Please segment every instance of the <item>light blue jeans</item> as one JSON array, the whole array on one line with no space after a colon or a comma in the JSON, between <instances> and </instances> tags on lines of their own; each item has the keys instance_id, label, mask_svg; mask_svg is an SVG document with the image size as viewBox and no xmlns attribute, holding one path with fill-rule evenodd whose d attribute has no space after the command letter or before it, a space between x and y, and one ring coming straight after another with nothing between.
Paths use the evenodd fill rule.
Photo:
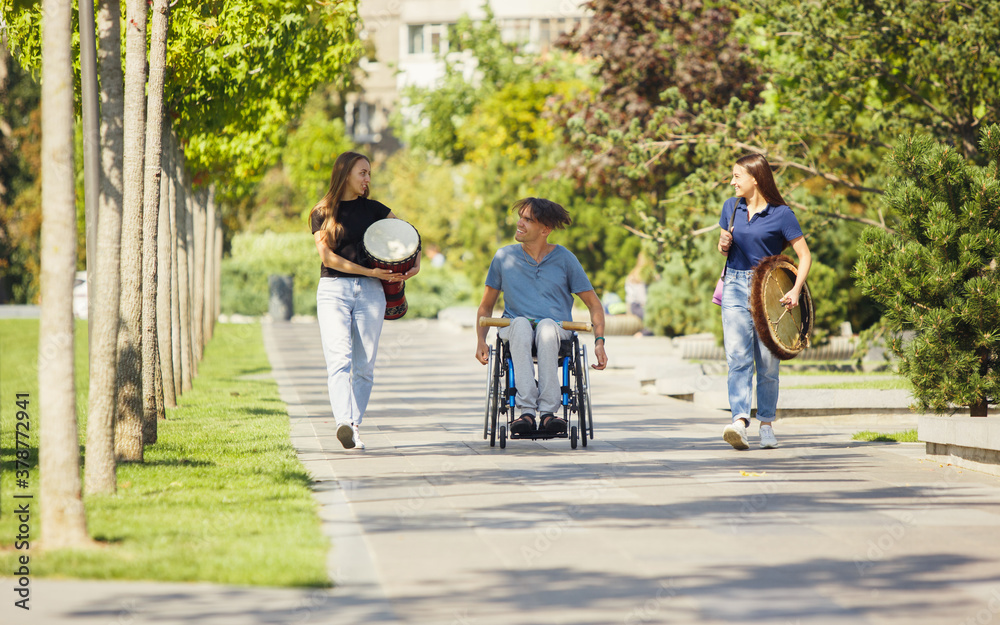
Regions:
<instances>
[{"instance_id":1,"label":"light blue jeans","mask_svg":"<svg viewBox=\"0 0 1000 625\"><path fill-rule=\"evenodd\" d=\"M561 340L572 338L572 332L562 329L555 320L543 319L533 328L530 320L524 317L513 318L510 326L498 330L499 337L509 344L516 388L515 404L520 414L528 413L538 416L547 413L556 413L561 405L561 388L562 382L558 365L558 354ZM538 365L538 381L536 386L532 349L535 345Z\"/></svg>"},{"instance_id":2,"label":"light blue jeans","mask_svg":"<svg viewBox=\"0 0 1000 625\"><path fill-rule=\"evenodd\" d=\"M752 272L728 269L724 278L724 288L722 300L722 317L725 349L728 367L728 392L733 422L739 418L750 419L754 370L757 374L757 418L762 424L772 422L775 417L779 388L779 368L780 362L760 340L754 326L749 304Z\"/></svg>"},{"instance_id":3,"label":"light blue jeans","mask_svg":"<svg viewBox=\"0 0 1000 625\"><path fill-rule=\"evenodd\" d=\"M333 415L338 425L345 424L360 425L371 395L378 344L383 323L386 303L383 287L377 278L359 277L321 277L317 292L317 314L324 354L327 366L329 398Z\"/></svg>"}]
</instances>

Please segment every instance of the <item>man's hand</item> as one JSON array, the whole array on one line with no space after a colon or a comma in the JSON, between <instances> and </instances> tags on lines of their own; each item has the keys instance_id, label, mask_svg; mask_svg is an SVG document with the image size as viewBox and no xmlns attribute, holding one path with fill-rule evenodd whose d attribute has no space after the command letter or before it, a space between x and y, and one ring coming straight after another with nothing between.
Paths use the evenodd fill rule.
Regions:
<instances>
[{"instance_id":1,"label":"man's hand","mask_svg":"<svg viewBox=\"0 0 1000 625\"><path fill-rule=\"evenodd\" d=\"M488 364L489 355L490 351L489 347L484 340L478 340L477 343L476 355L475 356L480 363L484 365Z\"/></svg>"},{"instance_id":2,"label":"man's hand","mask_svg":"<svg viewBox=\"0 0 1000 625\"><path fill-rule=\"evenodd\" d=\"M595 355L597 359L597 363L591 365L593 369L602 370L606 367L608 360L604 345L604 341L598 342L595 347Z\"/></svg>"}]
</instances>

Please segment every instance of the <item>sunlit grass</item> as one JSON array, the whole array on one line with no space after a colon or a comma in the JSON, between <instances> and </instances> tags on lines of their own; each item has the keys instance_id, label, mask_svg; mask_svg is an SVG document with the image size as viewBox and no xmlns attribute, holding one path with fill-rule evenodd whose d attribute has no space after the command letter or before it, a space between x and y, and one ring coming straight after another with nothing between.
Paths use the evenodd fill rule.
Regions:
<instances>
[{"instance_id":1,"label":"sunlit grass","mask_svg":"<svg viewBox=\"0 0 1000 625\"><path fill-rule=\"evenodd\" d=\"M853 435L852 440L872 442L918 442L917 429L910 429L900 432L882 433L871 431L862 431Z\"/></svg>"},{"instance_id":2,"label":"sunlit grass","mask_svg":"<svg viewBox=\"0 0 1000 625\"><path fill-rule=\"evenodd\" d=\"M912 390L912 384L909 380L899 377L890 377L861 380L852 380L848 377L844 382L829 382L821 384L808 384L782 383L782 389L826 389L841 390L862 389L885 390Z\"/></svg>"},{"instance_id":3,"label":"sunlit grass","mask_svg":"<svg viewBox=\"0 0 1000 625\"><path fill-rule=\"evenodd\" d=\"M325 560L328 545L321 532L309 480L290 443L288 416L273 380L254 377L269 370L258 325L220 325L203 358L193 389L185 393L158 428L159 442L145 449L145 463L120 465L117 470L119 489L115 496L92 496L85 499L89 533L102 545L94 549L31 553L32 575L73 578L202 581L236 584L304 586L328 586ZM14 392L28 392L37 399L36 359L37 321L0 321L0 399L4 423L3 466L12 466L11 406ZM15 526L7 512L15 485L5 469L1 504L5 513L0 526L0 570L10 572L18 553L12 550ZM86 378L80 353L87 340L82 332L77 341L78 380ZM86 385L77 383L81 409L86 405ZM10 367L14 361L29 372L12 375ZM33 542L39 538L38 515L32 521ZM38 471L32 467L33 485L38 486Z\"/></svg>"}]
</instances>

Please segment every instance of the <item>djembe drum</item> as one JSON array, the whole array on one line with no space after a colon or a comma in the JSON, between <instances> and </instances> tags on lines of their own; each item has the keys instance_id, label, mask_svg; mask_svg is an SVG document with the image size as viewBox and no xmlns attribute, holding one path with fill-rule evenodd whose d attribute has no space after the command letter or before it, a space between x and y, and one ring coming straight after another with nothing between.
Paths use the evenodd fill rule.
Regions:
<instances>
[{"instance_id":1,"label":"djembe drum","mask_svg":"<svg viewBox=\"0 0 1000 625\"><path fill-rule=\"evenodd\" d=\"M780 254L763 258L753 270L750 299L750 307L755 328L763 344L780 360L791 360L809 346L814 320L814 307L808 285L804 285L800 294L798 306L789 310L779 300L793 287L797 276L797 268L789 257Z\"/></svg>"},{"instance_id":2,"label":"djembe drum","mask_svg":"<svg viewBox=\"0 0 1000 625\"><path fill-rule=\"evenodd\" d=\"M381 268L390 270L395 273L404 273L415 266L420 249L420 237L416 229L409 223L400 219L386 218L376 222L367 229L363 237L363 248L365 255L366 265L371 268ZM393 282L381 280L386 298L386 310L384 319L389 320L399 319L405 315L408 309L405 296L405 284L401 282Z\"/></svg>"}]
</instances>

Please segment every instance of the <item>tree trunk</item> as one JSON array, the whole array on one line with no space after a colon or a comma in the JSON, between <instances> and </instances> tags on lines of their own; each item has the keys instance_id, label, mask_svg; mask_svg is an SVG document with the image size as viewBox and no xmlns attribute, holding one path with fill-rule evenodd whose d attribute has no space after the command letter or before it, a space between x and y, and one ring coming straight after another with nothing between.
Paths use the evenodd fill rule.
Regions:
<instances>
[{"instance_id":1,"label":"tree trunk","mask_svg":"<svg viewBox=\"0 0 1000 625\"><path fill-rule=\"evenodd\" d=\"M143 168L145 132L146 24L146 0L127 0L126 29L124 144L124 169L125 175L122 242L122 288L120 312L118 388L119 392L118 411L115 424L115 451L119 460L138 462L143 460L142 330L143 220Z\"/></svg>"},{"instance_id":2,"label":"tree trunk","mask_svg":"<svg viewBox=\"0 0 1000 625\"><path fill-rule=\"evenodd\" d=\"M221 265L224 241L223 236L222 218L221 212L217 215L216 224L215 251L216 264L215 265L214 285L215 301L215 308L213 322L213 327L218 318L221 313Z\"/></svg>"},{"instance_id":3,"label":"tree trunk","mask_svg":"<svg viewBox=\"0 0 1000 625\"><path fill-rule=\"evenodd\" d=\"M169 131L168 136L170 156L170 195L168 208L170 221L171 239L171 335L172 361L175 399L182 394L182 382L183 378L181 350L181 323L179 277L179 249L180 233L178 223L178 208L182 191L181 186L181 178L182 156L177 146L177 140L173 133Z\"/></svg>"},{"instance_id":4,"label":"tree trunk","mask_svg":"<svg viewBox=\"0 0 1000 625\"><path fill-rule=\"evenodd\" d=\"M157 422L163 415L162 375L157 356L159 348L157 336L158 240L163 113L163 88L169 6L166 0L154 0L153 5L147 96L144 178L143 227L142 347L143 395L143 444L154 444L157 439Z\"/></svg>"},{"instance_id":5,"label":"tree trunk","mask_svg":"<svg viewBox=\"0 0 1000 625\"><path fill-rule=\"evenodd\" d=\"M71 43L71 2L67 0L43 0L43 11L41 179L42 183L41 304L38 365L40 434L40 518L41 540L47 549L83 546L90 543L81 493L80 466L74 375L74 322L72 305L76 260L76 231L74 145L74 82Z\"/></svg>"},{"instance_id":6,"label":"tree trunk","mask_svg":"<svg viewBox=\"0 0 1000 625\"><path fill-rule=\"evenodd\" d=\"M96 280L90 282L89 295L101 304L94 309L89 397L85 467L85 489L88 494L112 493L116 491L114 431L116 400L117 347L120 298L120 255L123 191L123 82L120 51L120 5L118 0L102 0L97 17L101 98L101 150L102 170L99 214Z\"/></svg>"},{"instance_id":7,"label":"tree trunk","mask_svg":"<svg viewBox=\"0 0 1000 625\"><path fill-rule=\"evenodd\" d=\"M178 160L177 198L176 205L178 284L179 328L181 392L192 389L193 370L191 340L191 300L190 277L191 273L189 223L189 186L187 177L180 164L181 156Z\"/></svg>"},{"instance_id":8,"label":"tree trunk","mask_svg":"<svg viewBox=\"0 0 1000 625\"><path fill-rule=\"evenodd\" d=\"M203 357L205 341L204 333L205 297L206 219L209 191L206 189L196 195L194 218L194 273L193 344L195 351L195 360L200 361Z\"/></svg>"},{"instance_id":9,"label":"tree trunk","mask_svg":"<svg viewBox=\"0 0 1000 625\"><path fill-rule=\"evenodd\" d=\"M204 296L203 315L203 325L202 332L204 345L207 345L213 334L215 305L214 300L214 267L215 237L216 228L215 223L215 187L213 183L209 188L207 197L206 208L205 249L204 257L205 261L203 285Z\"/></svg>"},{"instance_id":10,"label":"tree trunk","mask_svg":"<svg viewBox=\"0 0 1000 625\"><path fill-rule=\"evenodd\" d=\"M988 398L984 396L979 398L978 402L970 407L970 416L975 417L988 417ZM989 374L990 362L990 350L987 348L981 348L976 352L980 358L980 375L983 379Z\"/></svg>"},{"instance_id":11,"label":"tree trunk","mask_svg":"<svg viewBox=\"0 0 1000 625\"><path fill-rule=\"evenodd\" d=\"M99 121L100 114L96 57L94 2L79 2L78 17L79 15L81 93L82 145L84 167L85 209L85 242L87 281L92 285L97 273L97 246L101 175ZM93 328L96 308L99 304L95 297L88 297L88 359L93 357ZM93 367L92 361L89 368Z\"/></svg>"},{"instance_id":12,"label":"tree trunk","mask_svg":"<svg viewBox=\"0 0 1000 625\"><path fill-rule=\"evenodd\" d=\"M9 54L7 44L6 30L0 29L0 93L6 92L9 75ZM5 161L9 159L12 151L9 144L12 133L12 128L7 120L0 114L0 168L6 167ZM0 199L6 194L8 190L4 183L2 178L0 178Z\"/></svg>"},{"instance_id":13,"label":"tree trunk","mask_svg":"<svg viewBox=\"0 0 1000 625\"><path fill-rule=\"evenodd\" d=\"M186 330L188 334L187 348L189 353L187 355L190 365L190 375L192 380L198 375L198 366L197 349L195 345L194 323L195 319L194 297L195 273L194 216L196 208L196 196L193 190L193 184L189 177L185 174L186 226L186 242L188 274L187 278L188 292L188 321Z\"/></svg>"},{"instance_id":14,"label":"tree trunk","mask_svg":"<svg viewBox=\"0 0 1000 625\"><path fill-rule=\"evenodd\" d=\"M158 357L160 363L164 408L172 408L176 406L176 395L174 386L172 316L173 278L171 249L173 237L170 214L172 209L171 182L172 153L167 125L162 128L162 155L161 170L157 260L159 283L157 289L157 319Z\"/></svg>"}]
</instances>

